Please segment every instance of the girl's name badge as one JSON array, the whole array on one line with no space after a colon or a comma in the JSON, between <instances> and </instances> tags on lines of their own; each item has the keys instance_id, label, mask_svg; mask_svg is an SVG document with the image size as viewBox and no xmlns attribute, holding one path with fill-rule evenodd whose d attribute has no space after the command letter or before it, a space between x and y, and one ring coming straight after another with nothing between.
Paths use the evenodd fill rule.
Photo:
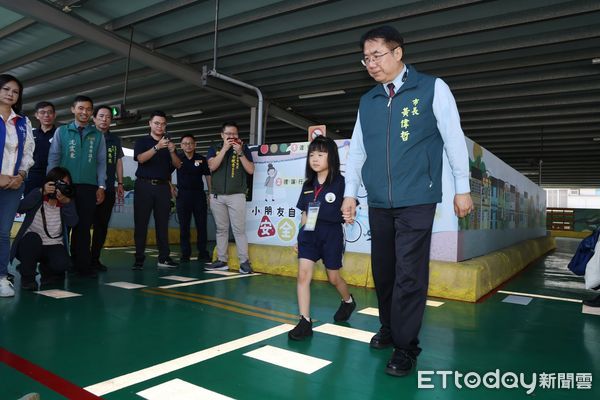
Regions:
<instances>
[{"instance_id":1,"label":"girl's name badge","mask_svg":"<svg viewBox=\"0 0 600 400\"><path fill-rule=\"evenodd\" d=\"M201 160L195 160L194 165L196 166L194 167L199 167L201 162L199 161Z\"/></svg>"},{"instance_id":2,"label":"girl's name badge","mask_svg":"<svg viewBox=\"0 0 600 400\"><path fill-rule=\"evenodd\" d=\"M304 226L304 230L307 231L314 231L316 226L317 220L318 215L320 207L320 202L310 202L309 205L307 215L306 223Z\"/></svg>"}]
</instances>

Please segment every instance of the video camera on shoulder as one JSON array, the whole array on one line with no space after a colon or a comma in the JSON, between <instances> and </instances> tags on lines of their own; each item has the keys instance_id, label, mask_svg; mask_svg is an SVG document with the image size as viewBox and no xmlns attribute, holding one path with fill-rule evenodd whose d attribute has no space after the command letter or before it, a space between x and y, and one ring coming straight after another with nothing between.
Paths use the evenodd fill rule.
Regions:
<instances>
[{"instance_id":1,"label":"video camera on shoulder","mask_svg":"<svg viewBox=\"0 0 600 400\"><path fill-rule=\"evenodd\" d=\"M53 183L56 189L56 190L60 191L62 195L69 198L73 198L75 195L75 188L73 185L66 182L62 180L57 180ZM56 199L56 192L54 193L50 193L48 196L49 198Z\"/></svg>"}]
</instances>

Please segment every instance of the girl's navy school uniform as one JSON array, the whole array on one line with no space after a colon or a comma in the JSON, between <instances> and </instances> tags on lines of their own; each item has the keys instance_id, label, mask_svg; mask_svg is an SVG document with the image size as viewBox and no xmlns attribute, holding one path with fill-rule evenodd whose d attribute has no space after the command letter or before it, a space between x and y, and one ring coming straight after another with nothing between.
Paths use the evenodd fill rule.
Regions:
<instances>
[{"instance_id":1,"label":"girl's navy school uniform","mask_svg":"<svg viewBox=\"0 0 600 400\"><path fill-rule=\"evenodd\" d=\"M308 215L309 203L319 202L320 206L315 231L306 231L301 227L298 236L298 258L305 258L316 262L321 258L326 268L334 270L342 267L342 261L345 244L343 229L343 220L341 209L345 186L345 181L341 174L337 174L330 183L319 184L315 176L312 186L304 185L296 207Z\"/></svg>"}]
</instances>

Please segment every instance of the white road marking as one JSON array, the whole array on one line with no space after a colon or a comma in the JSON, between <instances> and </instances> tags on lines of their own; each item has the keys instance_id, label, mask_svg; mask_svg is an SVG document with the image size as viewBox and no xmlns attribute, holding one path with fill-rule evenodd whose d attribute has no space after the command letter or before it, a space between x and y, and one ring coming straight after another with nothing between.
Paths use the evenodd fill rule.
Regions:
<instances>
[{"instance_id":1,"label":"white road marking","mask_svg":"<svg viewBox=\"0 0 600 400\"><path fill-rule=\"evenodd\" d=\"M196 278L187 277L174 275L170 275L168 276L161 276L160 279L175 280L173 281L185 282L194 281L198 279Z\"/></svg>"},{"instance_id":2,"label":"white road marking","mask_svg":"<svg viewBox=\"0 0 600 400\"><path fill-rule=\"evenodd\" d=\"M102 396L122 389L166 374L207 360L271 338L291 330L295 326L288 324L282 324L264 331L222 344L171 360L117 377L87 387L84 389L98 396Z\"/></svg>"},{"instance_id":3,"label":"white road marking","mask_svg":"<svg viewBox=\"0 0 600 400\"><path fill-rule=\"evenodd\" d=\"M332 363L330 361L298 353L291 351L268 345L267 345L244 354L246 356L250 357L279 366L307 374L311 374Z\"/></svg>"},{"instance_id":4,"label":"white road marking","mask_svg":"<svg viewBox=\"0 0 600 400\"><path fill-rule=\"evenodd\" d=\"M370 343L371 338L375 335L375 332L372 332L348 327L326 323L315 328L313 328L313 331L327 334L358 341L366 343Z\"/></svg>"},{"instance_id":5,"label":"white road marking","mask_svg":"<svg viewBox=\"0 0 600 400\"><path fill-rule=\"evenodd\" d=\"M57 289L53 289L51 290L47 290L39 291L35 292L35 293L46 296L58 299L59 299L82 296L81 294L76 293Z\"/></svg>"},{"instance_id":6,"label":"white road marking","mask_svg":"<svg viewBox=\"0 0 600 400\"><path fill-rule=\"evenodd\" d=\"M120 281L116 282L106 283L106 285L126 289L137 289L141 288L146 287L146 285L136 284L127 282Z\"/></svg>"},{"instance_id":7,"label":"white road marking","mask_svg":"<svg viewBox=\"0 0 600 400\"><path fill-rule=\"evenodd\" d=\"M233 276L228 276L220 278L214 278L210 279L202 280L187 282L176 284L161 286L158 288L164 289L168 289L180 287L190 286L208 283L226 280L242 278L245 278L253 276L258 276L262 274L255 273L253 274L245 274L247 275L240 274L236 274Z\"/></svg>"},{"instance_id":8,"label":"white road marking","mask_svg":"<svg viewBox=\"0 0 600 400\"><path fill-rule=\"evenodd\" d=\"M518 292L507 291L503 290L500 290L496 293L508 294L524 296L546 299L564 301L578 303L582 303L582 300L567 298L558 297L541 295Z\"/></svg>"},{"instance_id":9,"label":"white road marking","mask_svg":"<svg viewBox=\"0 0 600 400\"><path fill-rule=\"evenodd\" d=\"M187 400L191 399L214 400L233 400L233 398L225 396L215 392L179 379L174 379L172 380L136 393L138 395L148 400L162 400L166 399L173 400Z\"/></svg>"}]
</instances>

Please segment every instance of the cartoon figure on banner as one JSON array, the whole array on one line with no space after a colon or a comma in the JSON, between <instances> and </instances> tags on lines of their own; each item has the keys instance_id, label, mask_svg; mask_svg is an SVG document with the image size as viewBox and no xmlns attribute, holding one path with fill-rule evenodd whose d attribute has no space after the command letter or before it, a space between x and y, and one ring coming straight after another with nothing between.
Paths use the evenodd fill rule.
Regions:
<instances>
[{"instance_id":1,"label":"cartoon figure on banner","mask_svg":"<svg viewBox=\"0 0 600 400\"><path fill-rule=\"evenodd\" d=\"M268 164L267 173L267 177L264 185L266 189L265 192L265 201L268 201L269 196L271 199L271 201L275 201L274 198L274 188L275 178L277 174L277 170L272 166L274 165L270 163Z\"/></svg>"}]
</instances>

